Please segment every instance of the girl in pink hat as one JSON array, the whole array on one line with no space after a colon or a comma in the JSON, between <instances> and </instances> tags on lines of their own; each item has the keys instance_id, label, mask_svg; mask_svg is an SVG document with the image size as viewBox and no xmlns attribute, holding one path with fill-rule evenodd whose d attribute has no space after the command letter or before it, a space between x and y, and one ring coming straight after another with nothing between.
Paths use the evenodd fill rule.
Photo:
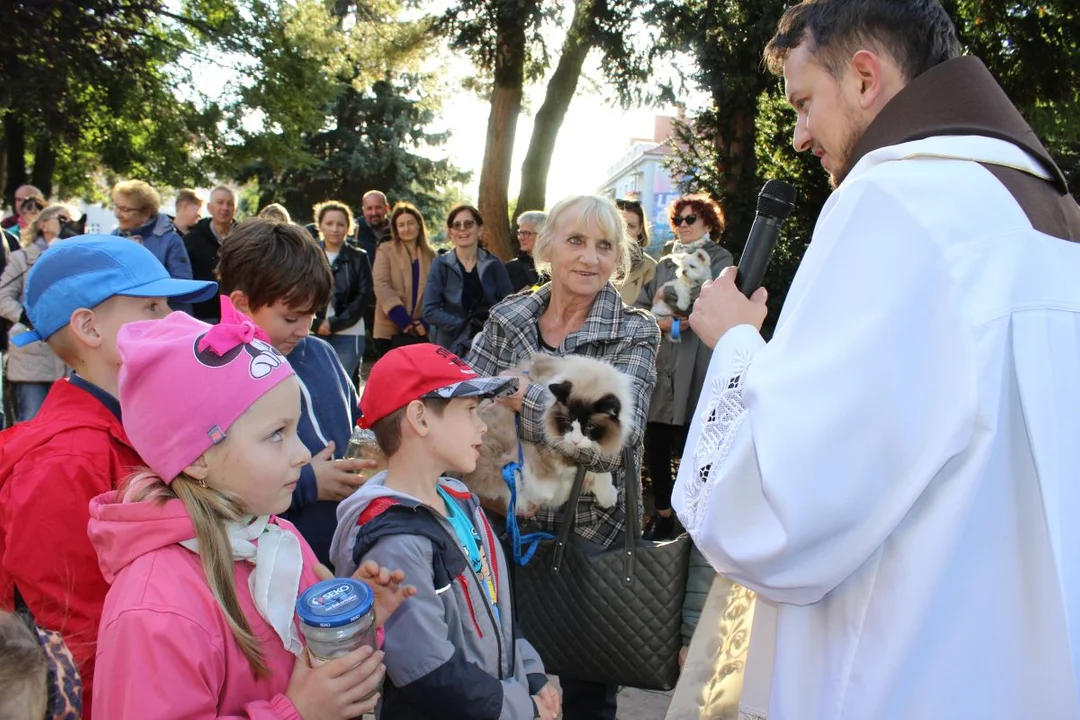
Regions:
<instances>
[{"instance_id":1,"label":"girl in pink hat","mask_svg":"<svg viewBox=\"0 0 1080 720\"><path fill-rule=\"evenodd\" d=\"M110 584L98 637L94 714L101 718L220 718L347 719L373 711L383 673L382 653L365 648L315 667L305 651L294 610L299 593L329 575L291 524L274 516L289 507L293 489L310 455L296 434L300 411L300 388L286 359L258 336L252 322L226 318L221 325L210 326L179 312L161 320L129 324L120 330L118 344L123 363L118 382L124 429L149 468L121 488L92 500L89 530L104 575ZM374 587L379 624L415 589L401 585L402 575L371 565L355 575Z\"/></svg>"}]
</instances>

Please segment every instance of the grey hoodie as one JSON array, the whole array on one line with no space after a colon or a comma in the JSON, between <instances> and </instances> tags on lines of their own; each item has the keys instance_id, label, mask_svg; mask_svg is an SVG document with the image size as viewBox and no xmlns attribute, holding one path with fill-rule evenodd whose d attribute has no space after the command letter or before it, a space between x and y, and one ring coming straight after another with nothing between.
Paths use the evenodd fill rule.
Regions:
<instances>
[{"instance_id":1,"label":"grey hoodie","mask_svg":"<svg viewBox=\"0 0 1080 720\"><path fill-rule=\"evenodd\" d=\"M448 520L412 496L386 488L384 472L373 478L338 507L338 524L331 548L331 559L339 575L351 575L362 561L373 560L381 566L404 571L407 583L417 586L418 594L404 603L385 625L384 653L387 676L378 716L383 720L421 719L530 720L538 715L532 698L548 681L536 650L517 633L508 570L503 552L476 499L462 483L442 477L439 482L472 521L490 561L498 589L497 612L492 606L484 583L471 568Z\"/></svg>"}]
</instances>

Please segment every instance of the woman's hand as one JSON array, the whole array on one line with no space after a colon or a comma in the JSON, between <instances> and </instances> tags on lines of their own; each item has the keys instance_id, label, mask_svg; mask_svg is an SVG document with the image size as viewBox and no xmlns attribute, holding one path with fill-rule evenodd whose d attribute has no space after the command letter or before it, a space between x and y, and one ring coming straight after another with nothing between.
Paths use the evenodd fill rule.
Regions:
<instances>
[{"instance_id":1,"label":"woman's hand","mask_svg":"<svg viewBox=\"0 0 1080 720\"><path fill-rule=\"evenodd\" d=\"M324 320L320 325L317 330L317 334L321 336L329 336L331 333L330 325L328 320Z\"/></svg>"},{"instance_id":2,"label":"woman's hand","mask_svg":"<svg viewBox=\"0 0 1080 720\"><path fill-rule=\"evenodd\" d=\"M304 720L349 720L374 711L379 697L378 690L385 674L385 668L382 663L383 653L364 646L343 656L314 667L307 651L297 658L285 693Z\"/></svg>"},{"instance_id":3,"label":"woman's hand","mask_svg":"<svg viewBox=\"0 0 1080 720\"><path fill-rule=\"evenodd\" d=\"M381 627L407 599L417 594L417 589L411 585L403 585L404 575L403 570L392 570L379 566L375 561L366 561L353 573L352 578L368 585L374 592L374 605L377 627ZM331 580L334 576L326 566L319 563L314 568L315 575L321 580Z\"/></svg>"},{"instance_id":4,"label":"woman's hand","mask_svg":"<svg viewBox=\"0 0 1080 720\"><path fill-rule=\"evenodd\" d=\"M518 388L514 394L497 398L495 400L517 413L521 412L523 399L527 391L530 381L529 376L514 370L507 370L500 373L500 377L513 377L518 379Z\"/></svg>"}]
</instances>

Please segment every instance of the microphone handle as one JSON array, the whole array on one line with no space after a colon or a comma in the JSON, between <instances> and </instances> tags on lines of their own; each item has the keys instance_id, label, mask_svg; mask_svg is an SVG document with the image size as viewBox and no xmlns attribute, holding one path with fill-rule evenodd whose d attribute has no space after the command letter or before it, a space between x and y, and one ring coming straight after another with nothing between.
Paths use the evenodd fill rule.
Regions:
<instances>
[{"instance_id":1,"label":"microphone handle","mask_svg":"<svg viewBox=\"0 0 1080 720\"><path fill-rule=\"evenodd\" d=\"M760 287L768 267L779 236L782 220L762 215L757 215L753 224L738 266L736 286L746 297L750 297L756 289Z\"/></svg>"}]
</instances>

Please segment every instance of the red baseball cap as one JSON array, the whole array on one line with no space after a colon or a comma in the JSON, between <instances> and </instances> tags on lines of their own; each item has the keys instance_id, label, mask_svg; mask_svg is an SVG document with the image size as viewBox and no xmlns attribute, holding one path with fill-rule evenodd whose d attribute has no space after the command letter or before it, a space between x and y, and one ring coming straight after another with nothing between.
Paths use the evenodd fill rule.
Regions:
<instances>
[{"instance_id":1,"label":"red baseball cap","mask_svg":"<svg viewBox=\"0 0 1080 720\"><path fill-rule=\"evenodd\" d=\"M431 343L421 343L391 350L372 366L360 402L361 426L368 427L415 400L423 398L437 398L492 397L517 391L517 379L509 377L481 377L464 361L446 349Z\"/></svg>"}]
</instances>

